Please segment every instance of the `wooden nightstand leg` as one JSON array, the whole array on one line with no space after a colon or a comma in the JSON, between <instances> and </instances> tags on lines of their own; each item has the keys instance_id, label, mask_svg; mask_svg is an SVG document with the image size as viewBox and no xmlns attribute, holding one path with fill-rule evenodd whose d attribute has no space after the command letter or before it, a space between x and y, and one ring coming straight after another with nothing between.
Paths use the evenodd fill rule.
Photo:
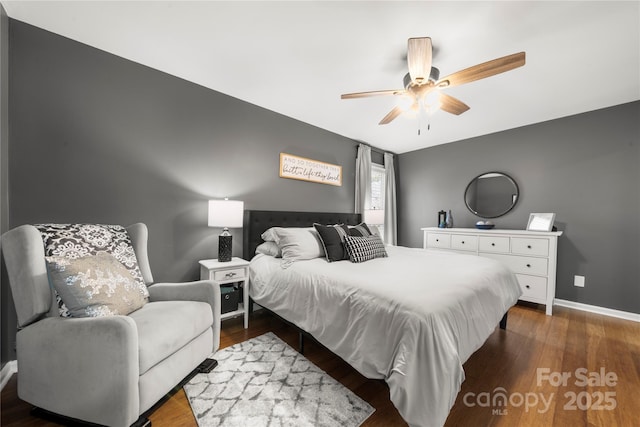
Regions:
<instances>
[{"instance_id":1,"label":"wooden nightstand leg","mask_svg":"<svg viewBox=\"0 0 640 427\"><path fill-rule=\"evenodd\" d=\"M243 285L243 293L244 315L244 328L246 329L248 328L249 316L249 285L248 281L245 281Z\"/></svg>"}]
</instances>

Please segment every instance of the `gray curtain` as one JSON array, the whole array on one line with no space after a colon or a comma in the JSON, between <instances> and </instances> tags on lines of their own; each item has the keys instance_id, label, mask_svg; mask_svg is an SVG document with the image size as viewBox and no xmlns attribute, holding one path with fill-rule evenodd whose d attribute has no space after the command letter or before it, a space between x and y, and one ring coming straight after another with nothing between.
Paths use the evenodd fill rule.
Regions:
<instances>
[{"instance_id":1,"label":"gray curtain","mask_svg":"<svg viewBox=\"0 0 640 427\"><path fill-rule=\"evenodd\" d=\"M371 148L363 144L359 144L356 162L355 198L355 213L364 214L364 210L367 209L370 202L371 182Z\"/></svg>"},{"instance_id":2,"label":"gray curtain","mask_svg":"<svg viewBox=\"0 0 640 427\"><path fill-rule=\"evenodd\" d=\"M384 240L386 244L397 245L397 225L396 202L396 190L394 166L394 155L386 152L384 155L385 179L385 200L384 204L385 208L384 217Z\"/></svg>"}]
</instances>

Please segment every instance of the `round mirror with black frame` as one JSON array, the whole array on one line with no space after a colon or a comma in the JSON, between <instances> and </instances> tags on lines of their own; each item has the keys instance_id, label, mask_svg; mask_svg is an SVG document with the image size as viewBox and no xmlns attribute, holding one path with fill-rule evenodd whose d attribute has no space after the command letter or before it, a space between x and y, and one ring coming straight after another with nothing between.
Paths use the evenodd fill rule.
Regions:
<instances>
[{"instance_id":1,"label":"round mirror with black frame","mask_svg":"<svg viewBox=\"0 0 640 427\"><path fill-rule=\"evenodd\" d=\"M483 218L496 218L504 215L513 209L519 197L519 190L515 181L509 175L499 172L488 172L475 177L468 185L465 191L464 197L467 208L476 215Z\"/></svg>"}]
</instances>

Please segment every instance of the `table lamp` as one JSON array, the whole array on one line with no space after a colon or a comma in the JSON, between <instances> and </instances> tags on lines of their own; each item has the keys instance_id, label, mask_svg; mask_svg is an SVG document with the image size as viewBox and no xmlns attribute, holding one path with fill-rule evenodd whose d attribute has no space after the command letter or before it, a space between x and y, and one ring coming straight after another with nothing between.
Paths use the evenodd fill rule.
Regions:
<instances>
[{"instance_id":1,"label":"table lamp","mask_svg":"<svg viewBox=\"0 0 640 427\"><path fill-rule=\"evenodd\" d=\"M208 227L222 227L223 231L219 236L218 262L227 262L231 261L232 255L232 236L229 232L229 228L241 228L243 224L243 213L244 203L241 201L229 200L225 198L224 200L210 200L208 211Z\"/></svg>"},{"instance_id":2,"label":"table lamp","mask_svg":"<svg viewBox=\"0 0 640 427\"><path fill-rule=\"evenodd\" d=\"M364 211L364 222L369 225L384 225L384 210L380 209L370 209Z\"/></svg>"},{"instance_id":3,"label":"table lamp","mask_svg":"<svg viewBox=\"0 0 640 427\"><path fill-rule=\"evenodd\" d=\"M379 227L384 227L384 209L368 209L364 211L363 220L369 227L373 234L378 234L383 240L384 238Z\"/></svg>"}]
</instances>

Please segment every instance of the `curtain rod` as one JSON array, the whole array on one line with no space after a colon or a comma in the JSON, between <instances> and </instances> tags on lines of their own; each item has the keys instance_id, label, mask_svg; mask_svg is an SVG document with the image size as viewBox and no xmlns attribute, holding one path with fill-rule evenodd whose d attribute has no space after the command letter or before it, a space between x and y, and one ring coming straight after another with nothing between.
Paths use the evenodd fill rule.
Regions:
<instances>
[{"instance_id":1,"label":"curtain rod","mask_svg":"<svg viewBox=\"0 0 640 427\"><path fill-rule=\"evenodd\" d=\"M362 144L363 145L368 146L371 150L376 152L380 154L384 154L387 153L391 154L395 156L396 154L396 153L389 151L385 151L378 148L374 147L369 144L362 142L360 142L356 141L358 145ZM356 148L357 150L357 145Z\"/></svg>"}]
</instances>

